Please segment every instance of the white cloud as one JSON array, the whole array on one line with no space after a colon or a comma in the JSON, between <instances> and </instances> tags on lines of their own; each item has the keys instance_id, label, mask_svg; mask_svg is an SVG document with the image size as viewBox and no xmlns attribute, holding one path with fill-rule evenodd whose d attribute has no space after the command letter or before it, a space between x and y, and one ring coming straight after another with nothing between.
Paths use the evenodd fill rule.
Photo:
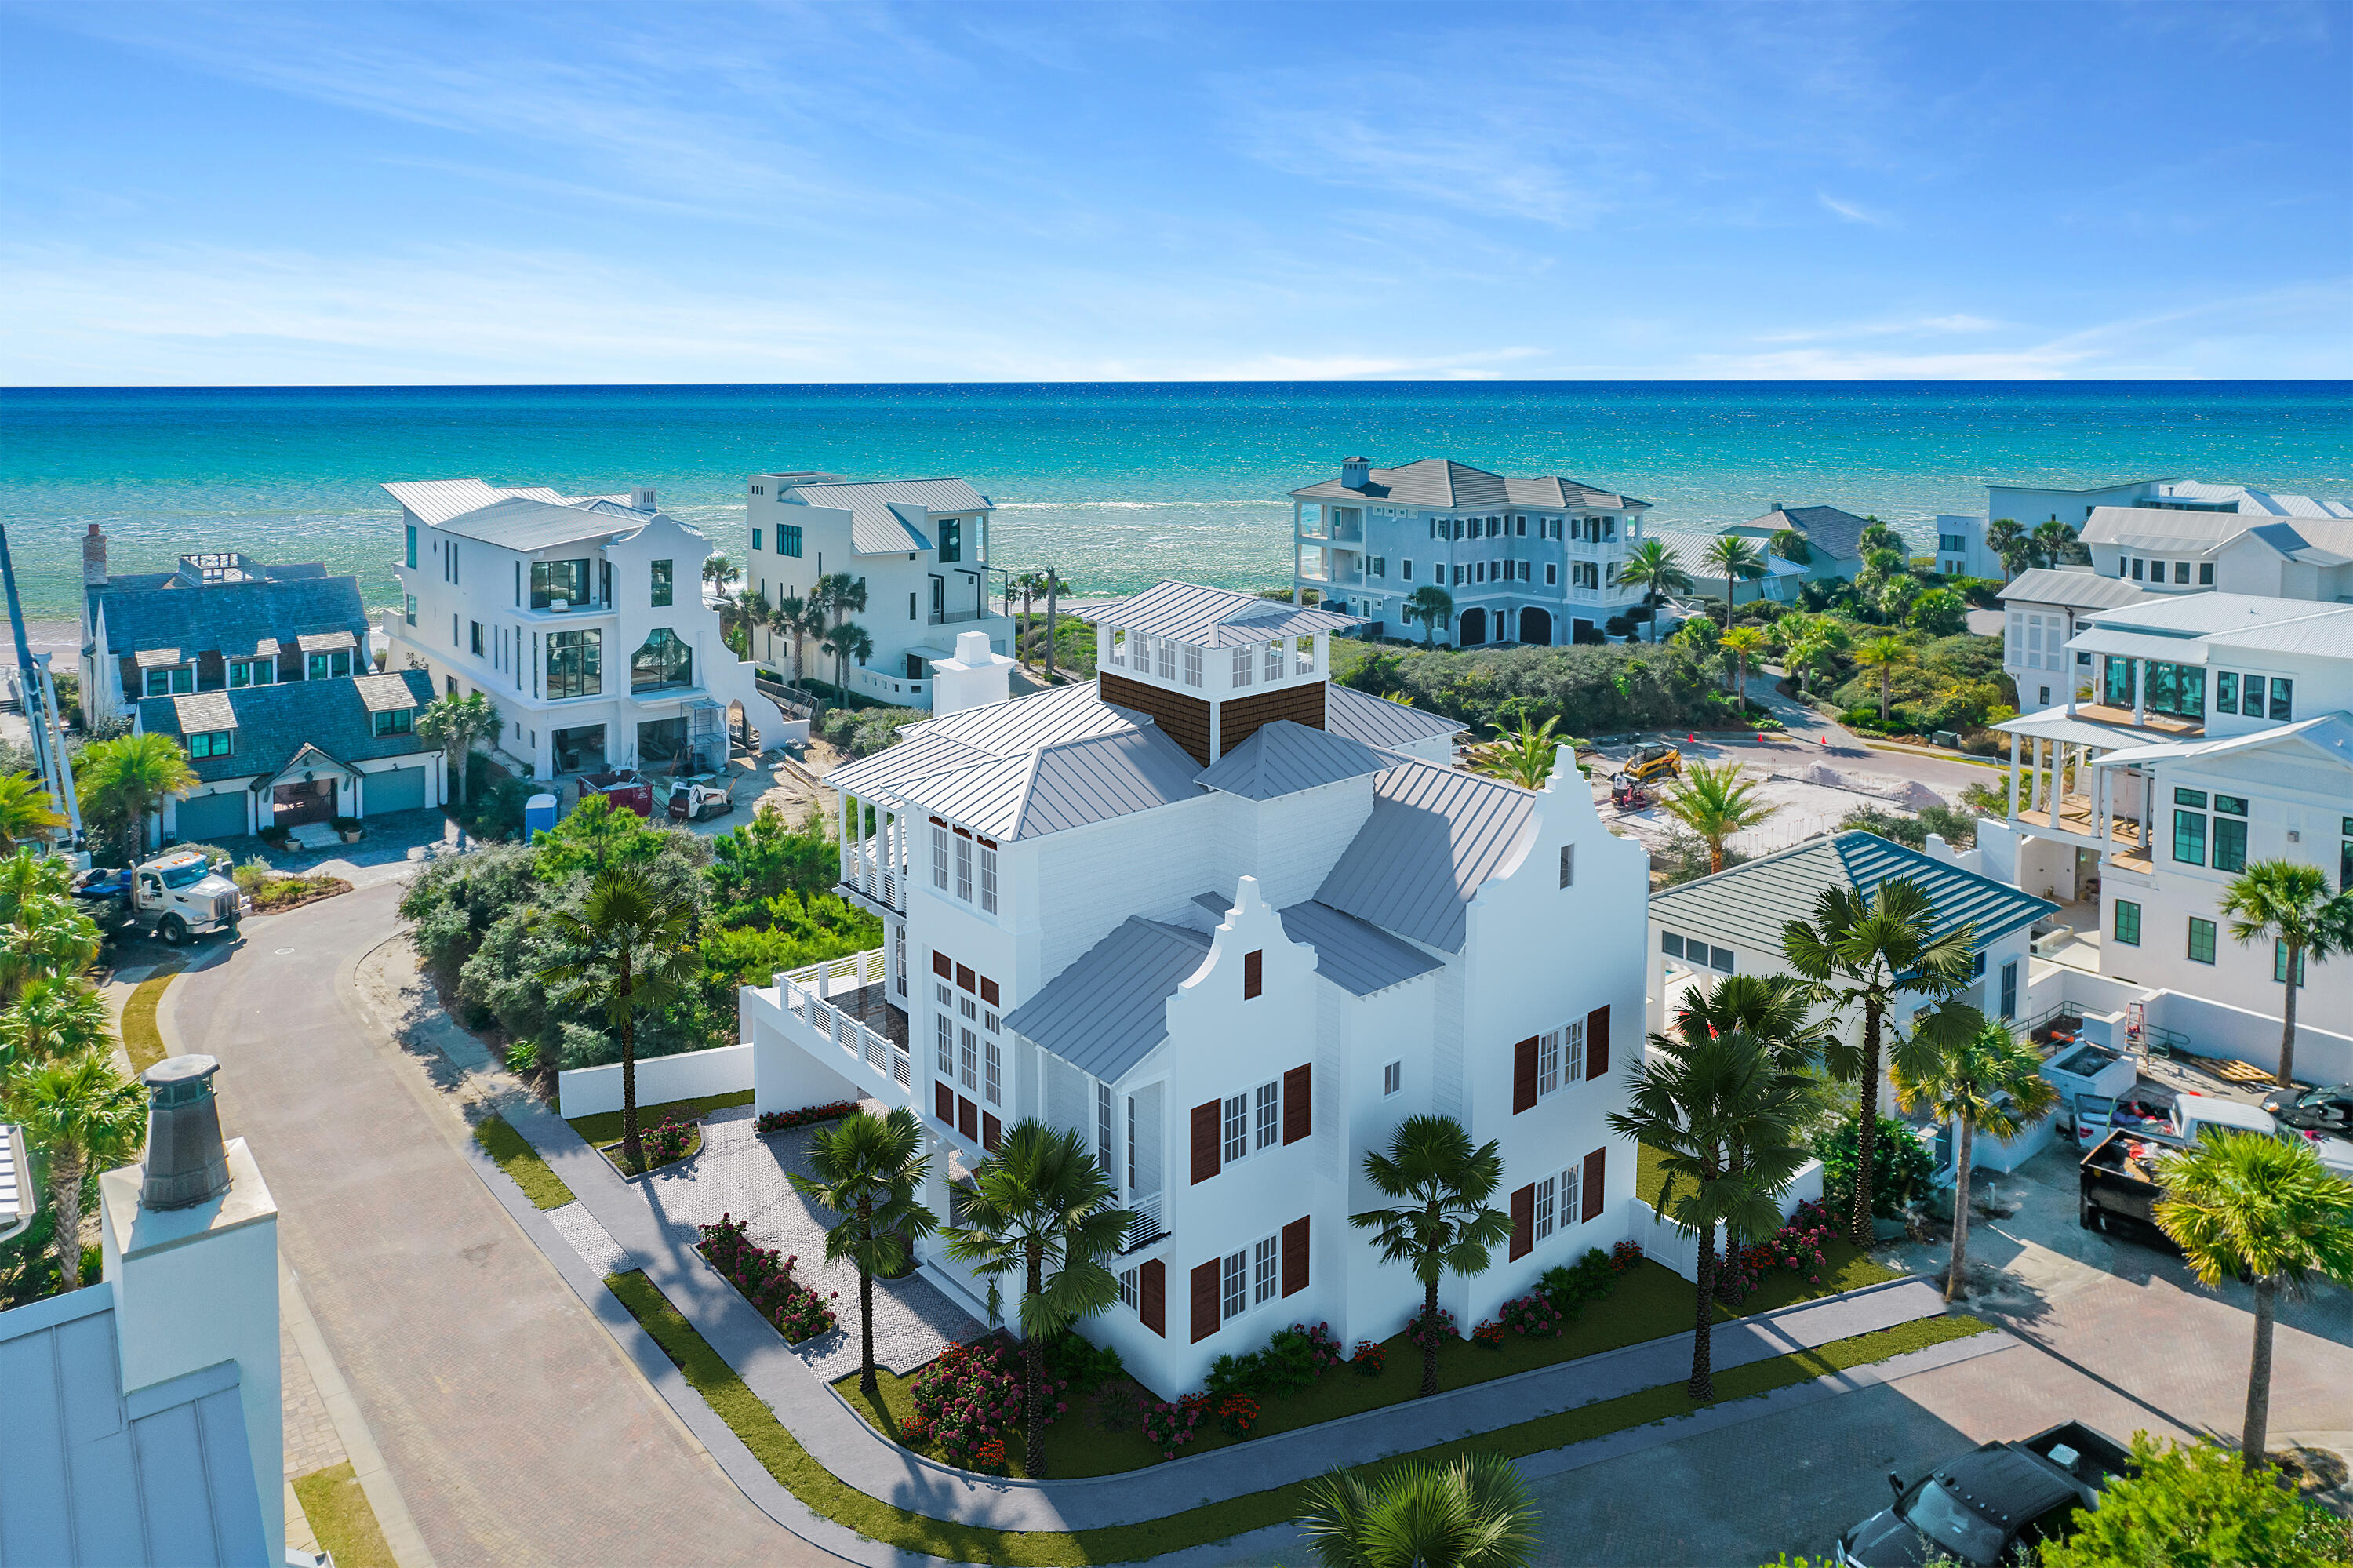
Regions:
<instances>
[{"instance_id":1,"label":"white cloud","mask_svg":"<svg viewBox=\"0 0 2353 1568\"><path fill-rule=\"evenodd\" d=\"M1817 192L1817 199L1823 207L1849 222L1876 227L1888 227L1892 220L1886 217L1870 212L1852 203L1834 198L1826 193Z\"/></svg>"}]
</instances>

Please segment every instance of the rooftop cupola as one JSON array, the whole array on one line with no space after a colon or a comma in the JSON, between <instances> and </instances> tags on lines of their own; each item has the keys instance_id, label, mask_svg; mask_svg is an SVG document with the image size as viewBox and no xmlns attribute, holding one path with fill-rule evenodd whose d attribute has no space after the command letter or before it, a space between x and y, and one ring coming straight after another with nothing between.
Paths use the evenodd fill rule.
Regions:
<instances>
[{"instance_id":1,"label":"rooftop cupola","mask_svg":"<svg viewBox=\"0 0 2353 1568\"><path fill-rule=\"evenodd\" d=\"M630 492L630 504L633 509L649 512L657 510L656 489L650 485L632 485Z\"/></svg>"},{"instance_id":2,"label":"rooftop cupola","mask_svg":"<svg viewBox=\"0 0 2353 1568\"><path fill-rule=\"evenodd\" d=\"M170 1057L143 1073L142 1081L150 1092L148 1147L139 1200L148 1210L169 1211L197 1206L227 1192L231 1182L212 1082L220 1064L209 1055L193 1054Z\"/></svg>"},{"instance_id":3,"label":"rooftop cupola","mask_svg":"<svg viewBox=\"0 0 2353 1568\"><path fill-rule=\"evenodd\" d=\"M1098 628L1098 689L1103 701L1148 715L1205 768L1249 737L1261 725L1281 718L1323 729L1330 634L1360 626L1360 619L1317 607L1303 607L1228 589L1166 581L1108 611Z\"/></svg>"},{"instance_id":4,"label":"rooftop cupola","mask_svg":"<svg viewBox=\"0 0 2353 1568\"><path fill-rule=\"evenodd\" d=\"M1341 483L1346 488L1361 492L1369 485L1369 459L1365 457L1350 457L1342 461Z\"/></svg>"}]
</instances>

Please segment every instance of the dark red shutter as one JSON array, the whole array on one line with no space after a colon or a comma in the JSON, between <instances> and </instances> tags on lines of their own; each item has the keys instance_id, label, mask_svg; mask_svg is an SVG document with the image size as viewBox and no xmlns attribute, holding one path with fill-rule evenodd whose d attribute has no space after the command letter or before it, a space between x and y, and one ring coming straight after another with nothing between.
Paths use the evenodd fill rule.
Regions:
<instances>
[{"instance_id":1,"label":"dark red shutter","mask_svg":"<svg viewBox=\"0 0 2353 1568\"><path fill-rule=\"evenodd\" d=\"M997 982L987 977L981 977L979 982L979 991L981 999L987 1005L995 1007L999 1004L1000 992Z\"/></svg>"},{"instance_id":2,"label":"dark red shutter","mask_svg":"<svg viewBox=\"0 0 2353 1568\"><path fill-rule=\"evenodd\" d=\"M992 1113L983 1112L981 1118L982 1132L981 1142L985 1150L994 1152L997 1149L1000 1136L1000 1123L998 1118Z\"/></svg>"},{"instance_id":3,"label":"dark red shutter","mask_svg":"<svg viewBox=\"0 0 2353 1568\"><path fill-rule=\"evenodd\" d=\"M1139 1271L1139 1317L1144 1325L1157 1335L1166 1337L1166 1267L1163 1260L1155 1258L1142 1263Z\"/></svg>"},{"instance_id":4,"label":"dark red shutter","mask_svg":"<svg viewBox=\"0 0 2353 1568\"><path fill-rule=\"evenodd\" d=\"M1198 1183L1218 1175L1221 1168L1220 1124L1221 1102L1215 1099L1192 1108L1190 1115L1190 1182Z\"/></svg>"},{"instance_id":5,"label":"dark red shutter","mask_svg":"<svg viewBox=\"0 0 2353 1568\"><path fill-rule=\"evenodd\" d=\"M949 958L935 949L933 953L933 971L941 978L953 978L953 964Z\"/></svg>"},{"instance_id":6,"label":"dark red shutter","mask_svg":"<svg viewBox=\"0 0 2353 1568\"><path fill-rule=\"evenodd\" d=\"M1219 1316L1221 1262L1214 1259L1194 1268L1190 1274L1190 1339L1197 1342L1216 1333L1219 1328Z\"/></svg>"},{"instance_id":7,"label":"dark red shutter","mask_svg":"<svg viewBox=\"0 0 2353 1568\"><path fill-rule=\"evenodd\" d=\"M1606 1162L1606 1149L1593 1150L1584 1158L1581 1179L1582 1197L1582 1221L1591 1221L1602 1213Z\"/></svg>"},{"instance_id":8,"label":"dark red shutter","mask_svg":"<svg viewBox=\"0 0 2353 1568\"><path fill-rule=\"evenodd\" d=\"M1514 1046L1513 1097L1512 1111L1515 1115L1534 1107L1537 1099L1537 1037L1529 1037Z\"/></svg>"},{"instance_id":9,"label":"dark red shutter","mask_svg":"<svg viewBox=\"0 0 2353 1568\"><path fill-rule=\"evenodd\" d=\"M958 963L955 967L955 983L968 993L976 990L976 979L975 971L966 966Z\"/></svg>"},{"instance_id":10,"label":"dark red shutter","mask_svg":"<svg viewBox=\"0 0 2353 1568\"><path fill-rule=\"evenodd\" d=\"M1260 996L1262 991L1263 950L1252 950L1246 953L1243 959L1243 999L1248 1000Z\"/></svg>"},{"instance_id":11,"label":"dark red shutter","mask_svg":"<svg viewBox=\"0 0 2353 1568\"><path fill-rule=\"evenodd\" d=\"M1303 1216L1283 1226L1281 1242L1282 1294L1286 1297L1306 1287L1309 1283L1309 1219Z\"/></svg>"},{"instance_id":12,"label":"dark red shutter","mask_svg":"<svg viewBox=\"0 0 2353 1568\"><path fill-rule=\"evenodd\" d=\"M1282 1142L1287 1145L1308 1137L1312 1134L1312 1064L1302 1065L1284 1073L1282 1086Z\"/></svg>"},{"instance_id":13,"label":"dark red shutter","mask_svg":"<svg viewBox=\"0 0 2353 1568\"><path fill-rule=\"evenodd\" d=\"M1508 1258L1514 1261L1532 1251L1534 1241L1535 1185L1529 1184L1513 1192L1510 1197L1510 1217L1512 1228Z\"/></svg>"},{"instance_id":14,"label":"dark red shutter","mask_svg":"<svg viewBox=\"0 0 2353 1568\"><path fill-rule=\"evenodd\" d=\"M968 1140L977 1140L977 1107L970 1099L958 1096L957 1104L960 1133Z\"/></svg>"},{"instance_id":15,"label":"dark red shutter","mask_svg":"<svg viewBox=\"0 0 2353 1568\"><path fill-rule=\"evenodd\" d=\"M1586 1030L1587 1078L1592 1079L1603 1076L1609 1069L1610 1010L1608 1003L1588 1012Z\"/></svg>"},{"instance_id":16,"label":"dark red shutter","mask_svg":"<svg viewBox=\"0 0 2353 1568\"><path fill-rule=\"evenodd\" d=\"M949 1084L942 1080L934 1080L936 1118L944 1125L951 1128L955 1126L955 1097Z\"/></svg>"}]
</instances>

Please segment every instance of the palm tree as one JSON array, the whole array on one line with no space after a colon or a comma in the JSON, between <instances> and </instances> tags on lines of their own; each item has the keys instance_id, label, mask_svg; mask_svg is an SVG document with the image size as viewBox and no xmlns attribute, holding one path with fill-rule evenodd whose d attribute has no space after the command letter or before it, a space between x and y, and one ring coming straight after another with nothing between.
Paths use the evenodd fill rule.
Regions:
<instances>
[{"instance_id":1,"label":"palm tree","mask_svg":"<svg viewBox=\"0 0 2353 1568\"><path fill-rule=\"evenodd\" d=\"M1340 1470L1310 1482L1304 1491L1306 1510L1297 1520L1321 1568L1526 1568L1534 1558L1539 1516L1514 1463L1497 1453L1480 1451L1462 1455L1443 1467L1425 1460L1408 1461L1368 1480L1363 1473Z\"/></svg>"},{"instance_id":2,"label":"palm tree","mask_svg":"<svg viewBox=\"0 0 2353 1568\"><path fill-rule=\"evenodd\" d=\"M1425 648L1432 645L1435 628L1442 623L1451 627L1454 608L1451 594L1436 585L1423 585L1406 599L1399 610L1400 619L1407 626L1419 622L1425 627Z\"/></svg>"},{"instance_id":3,"label":"palm tree","mask_svg":"<svg viewBox=\"0 0 2353 1568\"><path fill-rule=\"evenodd\" d=\"M1669 1183L1661 1195L1661 1216L1698 1242L1695 1333L1689 1397L1696 1404L1713 1400L1712 1328L1718 1266L1715 1234L1721 1226L1730 1250L1773 1234L1784 1221L1778 1199L1806 1155L1794 1140L1805 1079L1780 1068L1765 1042L1743 1030L1697 1039L1653 1034L1651 1052L1632 1074L1629 1108L1606 1118L1610 1129L1653 1150Z\"/></svg>"},{"instance_id":4,"label":"palm tree","mask_svg":"<svg viewBox=\"0 0 2353 1568\"><path fill-rule=\"evenodd\" d=\"M726 556L715 553L705 558L701 573L701 579L713 588L723 590L726 584L737 575L736 569Z\"/></svg>"},{"instance_id":5,"label":"palm tree","mask_svg":"<svg viewBox=\"0 0 2353 1568\"><path fill-rule=\"evenodd\" d=\"M894 1277L911 1263L911 1241L935 1229L937 1217L923 1202L920 1191L930 1169L917 1120L906 1107L897 1107L881 1118L861 1111L812 1135L809 1158L816 1178L788 1171L789 1181L802 1196L842 1217L827 1234L826 1260L830 1264L849 1264L859 1269L861 1330L861 1390L871 1402L881 1403L874 1364L872 1281L877 1273Z\"/></svg>"},{"instance_id":6,"label":"palm tree","mask_svg":"<svg viewBox=\"0 0 2353 1568\"><path fill-rule=\"evenodd\" d=\"M830 630L820 645L821 651L834 656L837 673L836 685L847 695L847 668L851 662L862 663L872 656L874 644L871 634L854 621L843 621Z\"/></svg>"},{"instance_id":7,"label":"palm tree","mask_svg":"<svg viewBox=\"0 0 2353 1568\"><path fill-rule=\"evenodd\" d=\"M2283 1033L2275 1083L2284 1088L2292 1085L2298 999L2307 960L2317 963L2353 951L2353 892L2342 889L2331 897L2325 874L2316 867L2284 859L2250 863L2225 889L2220 911L2231 918L2231 937L2242 947L2270 941L2275 948L2275 977L2284 981Z\"/></svg>"},{"instance_id":8,"label":"palm tree","mask_svg":"<svg viewBox=\"0 0 2353 1568\"><path fill-rule=\"evenodd\" d=\"M1016 641L1017 658L1026 654L1028 634L1031 628L1031 612L1034 600L1044 593L1044 584L1040 573L1029 571L1008 578L1008 592L1017 588L1021 596L1022 609ZM1026 657L1021 660L1026 666Z\"/></svg>"},{"instance_id":9,"label":"palm tree","mask_svg":"<svg viewBox=\"0 0 2353 1568\"><path fill-rule=\"evenodd\" d=\"M633 1174L644 1170L635 1080L635 1022L638 1012L658 1011L674 1001L699 970L692 941L692 906L666 900L637 869L615 868L596 875L579 913L554 909L543 916L583 954L572 960L542 968L538 976L560 1007L587 1004L600 1007L619 1037L623 1103L623 1153L625 1167Z\"/></svg>"},{"instance_id":10,"label":"palm tree","mask_svg":"<svg viewBox=\"0 0 2353 1568\"><path fill-rule=\"evenodd\" d=\"M1516 734L1500 736L1473 749L1465 762L1469 771L1516 784L1530 790L1541 790L1548 782L1556 765L1560 743L1553 736L1558 719L1548 717L1540 727L1524 721Z\"/></svg>"},{"instance_id":11,"label":"palm tree","mask_svg":"<svg viewBox=\"0 0 2353 1568\"><path fill-rule=\"evenodd\" d=\"M1985 533L1985 543L2002 561L2005 572L2014 579L2023 568L2021 564L2032 565L2035 557L2035 548L2029 532L2014 520L2005 518L1993 521Z\"/></svg>"},{"instance_id":12,"label":"palm tree","mask_svg":"<svg viewBox=\"0 0 2353 1568\"><path fill-rule=\"evenodd\" d=\"M90 985L71 974L47 974L29 980L13 1004L0 1013L0 1071L18 1063L36 1063L106 1050L111 1039L107 1008L103 1000Z\"/></svg>"},{"instance_id":13,"label":"palm tree","mask_svg":"<svg viewBox=\"0 0 2353 1568\"><path fill-rule=\"evenodd\" d=\"M974 1169L969 1186L954 1190L946 1255L988 1282L988 1308L993 1322L1001 1315L1001 1279L1017 1273L1022 1281L1018 1307L1025 1369L1025 1467L1031 1479L1044 1478L1044 1345L1080 1320L1106 1309L1118 1298L1118 1283L1103 1260L1116 1255L1135 1217L1116 1206L1113 1186L1077 1132L1024 1119L1003 1136L997 1150Z\"/></svg>"},{"instance_id":14,"label":"palm tree","mask_svg":"<svg viewBox=\"0 0 2353 1568\"><path fill-rule=\"evenodd\" d=\"M144 731L88 745L75 759L77 788L86 823L111 832L125 865L134 863L143 842L145 821L167 796L193 789L199 781L183 748L169 735Z\"/></svg>"},{"instance_id":15,"label":"palm tree","mask_svg":"<svg viewBox=\"0 0 2353 1568\"><path fill-rule=\"evenodd\" d=\"M139 1086L124 1078L105 1053L90 1052L21 1068L7 1080L0 1098L10 1118L21 1124L29 1141L48 1156L50 1202L55 1218L54 1249L66 1290L81 1285L81 1207L84 1181L93 1167L103 1171L136 1158L145 1130L145 1097Z\"/></svg>"},{"instance_id":16,"label":"palm tree","mask_svg":"<svg viewBox=\"0 0 2353 1568\"><path fill-rule=\"evenodd\" d=\"M2031 544L2041 564L2049 567L2056 567L2077 540L2078 533L2076 527L2052 517L2036 527L2031 536Z\"/></svg>"},{"instance_id":17,"label":"palm tree","mask_svg":"<svg viewBox=\"0 0 2353 1568\"><path fill-rule=\"evenodd\" d=\"M1837 1042L1835 1020L1814 1016L1816 1005L1809 984L1788 973L1727 975L1712 987L1688 986L1670 1020L1675 1035L1694 1045L1706 1038L1744 1031L1765 1044L1780 1069L1794 1073L1812 1070L1826 1059Z\"/></svg>"},{"instance_id":18,"label":"palm tree","mask_svg":"<svg viewBox=\"0 0 2353 1568\"><path fill-rule=\"evenodd\" d=\"M1914 663L1916 657L1912 648L1894 636L1882 636L1865 642L1852 651L1852 662L1860 668L1877 671L1879 677L1880 715L1883 724L1889 718L1892 676L1894 669Z\"/></svg>"},{"instance_id":19,"label":"palm tree","mask_svg":"<svg viewBox=\"0 0 2353 1568\"><path fill-rule=\"evenodd\" d=\"M11 1002L26 984L40 976L77 975L95 960L101 943L95 922L78 906L70 893L71 874L63 858L39 856L27 847L0 860L0 1006Z\"/></svg>"},{"instance_id":20,"label":"palm tree","mask_svg":"<svg viewBox=\"0 0 2353 1568\"><path fill-rule=\"evenodd\" d=\"M1379 1193L1397 1201L1396 1206L1350 1215L1352 1226L1373 1231L1383 1262L1406 1265L1424 1286L1423 1324L1430 1339L1423 1351L1420 1398L1438 1393L1437 1316L1439 1286L1447 1273L1473 1276L1489 1267L1492 1248L1509 1240L1512 1229L1509 1215L1486 1204L1501 1185L1503 1165L1495 1140L1473 1149L1466 1130L1451 1118L1417 1114L1401 1123L1385 1151L1367 1152L1363 1161L1364 1173Z\"/></svg>"},{"instance_id":21,"label":"palm tree","mask_svg":"<svg viewBox=\"0 0 2353 1568\"><path fill-rule=\"evenodd\" d=\"M1691 592L1694 580L1683 567L1678 552L1662 540L1648 537L1637 544L1619 568L1618 580L1620 585L1635 586L1644 589L1643 604L1653 611L1651 618L1651 641L1657 641L1657 609L1672 594Z\"/></svg>"},{"instance_id":22,"label":"palm tree","mask_svg":"<svg viewBox=\"0 0 2353 1568\"><path fill-rule=\"evenodd\" d=\"M2306 1141L2214 1128L2194 1148L2168 1157L2159 1165L2155 1220L2184 1252L2202 1284L2214 1287L2226 1277L2252 1277L2254 1295L2254 1334L2242 1441L2242 1465L2252 1474L2264 1467L2276 1299L2282 1290L2297 1297L2316 1278L2353 1286L2353 1182L2329 1171Z\"/></svg>"},{"instance_id":23,"label":"palm tree","mask_svg":"<svg viewBox=\"0 0 2353 1568\"><path fill-rule=\"evenodd\" d=\"M1771 554L1797 565L1810 565L1812 560L1811 546L1804 535L1795 528L1785 527L1775 532L1769 539L1767 548Z\"/></svg>"},{"instance_id":24,"label":"palm tree","mask_svg":"<svg viewBox=\"0 0 2353 1568\"><path fill-rule=\"evenodd\" d=\"M1712 539L1703 556L1703 564L1725 578L1726 587L1725 628L1730 628L1737 581L1756 581L1767 575L1767 567L1764 557L1753 541L1739 535L1722 535Z\"/></svg>"},{"instance_id":25,"label":"palm tree","mask_svg":"<svg viewBox=\"0 0 2353 1568\"><path fill-rule=\"evenodd\" d=\"M743 652L747 658L750 654L749 630L753 628L766 625L771 613L771 607L765 596L757 588L748 587L737 592L724 597L719 609L723 641L733 650L734 635L740 631L744 634Z\"/></svg>"},{"instance_id":26,"label":"palm tree","mask_svg":"<svg viewBox=\"0 0 2353 1568\"><path fill-rule=\"evenodd\" d=\"M1872 1240L1873 1164L1883 1036L1903 993L1926 998L1932 1009L1909 1035L1894 1030L1896 1068L1909 1076L1924 1076L1934 1053L1975 1027L1982 1017L1974 1008L1946 1005L1969 984L1975 931L1967 922L1938 935L1935 906L1915 882L1900 878L1884 883L1868 894L1850 885L1831 885L1818 895L1813 922L1792 919L1784 924L1784 953L1793 971L1813 985L1815 1000L1842 1011L1862 1008L1861 1048L1852 1052L1842 1044L1829 1056L1832 1076L1858 1084L1858 1161L1849 1236L1859 1246Z\"/></svg>"},{"instance_id":27,"label":"palm tree","mask_svg":"<svg viewBox=\"0 0 2353 1568\"><path fill-rule=\"evenodd\" d=\"M1755 828L1778 812L1780 805L1756 798L1764 780L1743 778L1746 768L1738 763L1714 765L1693 762L1672 793L1662 803L1662 809L1687 827L1709 847L1711 875L1724 869L1726 841L1740 832Z\"/></svg>"},{"instance_id":28,"label":"palm tree","mask_svg":"<svg viewBox=\"0 0 2353 1568\"><path fill-rule=\"evenodd\" d=\"M463 697L446 695L430 701L416 720L416 733L420 738L443 748L455 779L455 803L461 810L466 803L470 757L477 742L497 736L503 729L503 721L485 693L475 691Z\"/></svg>"},{"instance_id":29,"label":"palm tree","mask_svg":"<svg viewBox=\"0 0 2353 1568\"><path fill-rule=\"evenodd\" d=\"M1899 1066L1894 1074L1897 1097L1906 1109L1928 1112L1937 1123L1958 1122L1952 1248L1944 1298L1950 1303L1958 1293L1965 1268L1974 1135L1980 1127L1995 1139L2011 1139L2056 1107L2057 1090L2041 1073L2041 1055L2031 1043L2019 1040L2004 1023L1989 1021L1917 1065L1916 1075Z\"/></svg>"},{"instance_id":30,"label":"palm tree","mask_svg":"<svg viewBox=\"0 0 2353 1568\"><path fill-rule=\"evenodd\" d=\"M1744 714L1750 705L1746 696L1746 681L1751 656L1765 650L1770 643L1765 629L1754 626L1743 626L1727 630L1719 641L1719 648L1734 654L1737 662L1737 695L1740 707Z\"/></svg>"},{"instance_id":31,"label":"palm tree","mask_svg":"<svg viewBox=\"0 0 2353 1568\"><path fill-rule=\"evenodd\" d=\"M28 773L0 775L0 850L11 849L20 842L30 840L46 840L53 829L67 824L68 819L55 809L54 798Z\"/></svg>"}]
</instances>

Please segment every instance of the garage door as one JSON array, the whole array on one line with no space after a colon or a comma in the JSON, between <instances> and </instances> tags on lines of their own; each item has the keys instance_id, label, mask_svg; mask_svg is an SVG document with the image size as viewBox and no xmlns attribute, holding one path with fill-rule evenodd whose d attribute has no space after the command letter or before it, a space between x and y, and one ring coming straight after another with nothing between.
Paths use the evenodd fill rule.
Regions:
<instances>
[{"instance_id":1,"label":"garage door","mask_svg":"<svg viewBox=\"0 0 2353 1568\"><path fill-rule=\"evenodd\" d=\"M176 832L182 842L212 842L247 833L247 792L241 789L181 800L175 810Z\"/></svg>"},{"instance_id":2,"label":"garage door","mask_svg":"<svg viewBox=\"0 0 2353 1568\"><path fill-rule=\"evenodd\" d=\"M400 810L420 809L427 805L426 783L428 769L423 766L371 773L365 776L364 791L365 811L371 815Z\"/></svg>"}]
</instances>

